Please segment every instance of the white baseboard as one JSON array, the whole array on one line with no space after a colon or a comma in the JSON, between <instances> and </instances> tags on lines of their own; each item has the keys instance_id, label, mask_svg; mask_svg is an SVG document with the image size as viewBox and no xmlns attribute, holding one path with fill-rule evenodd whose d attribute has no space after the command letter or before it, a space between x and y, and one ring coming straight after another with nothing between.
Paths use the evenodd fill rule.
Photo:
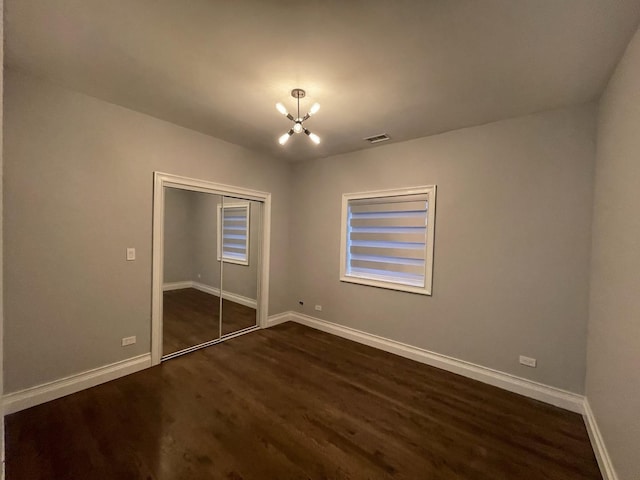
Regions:
<instances>
[{"instance_id":1,"label":"white baseboard","mask_svg":"<svg viewBox=\"0 0 640 480\"><path fill-rule=\"evenodd\" d=\"M142 355L101 367L83 372L51 382L4 395L2 401L5 415L13 413L98 385L127 375L142 370L151 366L151 354Z\"/></svg>"},{"instance_id":2,"label":"white baseboard","mask_svg":"<svg viewBox=\"0 0 640 480\"><path fill-rule=\"evenodd\" d=\"M191 282L190 283L190 288L194 288L198 290L212 295L219 296L220 294L220 289L209 285L198 282L193 281Z\"/></svg>"},{"instance_id":3,"label":"white baseboard","mask_svg":"<svg viewBox=\"0 0 640 480\"><path fill-rule=\"evenodd\" d=\"M257 308L257 303L256 299L252 299L235 293L222 290L222 298L228 300L232 301L239 304L255 309ZM220 296L220 289L215 287L210 286L202 283L193 281L191 286L196 289L213 295Z\"/></svg>"},{"instance_id":4,"label":"white baseboard","mask_svg":"<svg viewBox=\"0 0 640 480\"><path fill-rule=\"evenodd\" d=\"M189 288L194 288L200 291L211 294L216 296L220 296L220 289L209 285L194 281L184 281L180 282L163 283L163 291L174 290ZM257 300L231 292L222 290L222 298L254 309L257 309Z\"/></svg>"},{"instance_id":5,"label":"white baseboard","mask_svg":"<svg viewBox=\"0 0 640 480\"><path fill-rule=\"evenodd\" d=\"M182 281L180 282L172 282L164 283L162 287L163 291L167 291L183 289L190 288L192 287L193 283L192 281Z\"/></svg>"},{"instance_id":6,"label":"white baseboard","mask_svg":"<svg viewBox=\"0 0 640 480\"><path fill-rule=\"evenodd\" d=\"M267 318L267 323L266 328L273 327L273 326L293 320L293 317L290 311L278 314L272 315Z\"/></svg>"},{"instance_id":7,"label":"white baseboard","mask_svg":"<svg viewBox=\"0 0 640 480\"><path fill-rule=\"evenodd\" d=\"M604 480L618 480L618 477L616 473L596 420L587 398L584 399L584 417L587 430L600 470Z\"/></svg>"},{"instance_id":8,"label":"white baseboard","mask_svg":"<svg viewBox=\"0 0 640 480\"><path fill-rule=\"evenodd\" d=\"M275 316L274 325L289 320L329 333L392 353L407 358L479 381L580 414L584 414L584 396L529 380L482 366L399 342L296 312L292 311Z\"/></svg>"}]
</instances>

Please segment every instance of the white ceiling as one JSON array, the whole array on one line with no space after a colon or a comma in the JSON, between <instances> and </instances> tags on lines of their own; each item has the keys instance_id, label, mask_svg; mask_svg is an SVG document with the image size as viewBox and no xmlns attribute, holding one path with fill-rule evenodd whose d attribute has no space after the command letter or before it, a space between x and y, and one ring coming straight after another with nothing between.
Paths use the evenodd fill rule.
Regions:
<instances>
[{"instance_id":1,"label":"white ceiling","mask_svg":"<svg viewBox=\"0 0 640 480\"><path fill-rule=\"evenodd\" d=\"M640 0L131 0L5 0L6 64L56 83L286 160L303 160L370 147L361 138L384 132L399 141L576 103L597 99L640 19ZM291 124L273 108L279 100L293 111L295 104L289 91L298 86L308 92L300 107L306 109L317 100L322 110L305 124L323 140L317 147L303 135L294 136L284 148L276 140Z\"/></svg>"}]
</instances>

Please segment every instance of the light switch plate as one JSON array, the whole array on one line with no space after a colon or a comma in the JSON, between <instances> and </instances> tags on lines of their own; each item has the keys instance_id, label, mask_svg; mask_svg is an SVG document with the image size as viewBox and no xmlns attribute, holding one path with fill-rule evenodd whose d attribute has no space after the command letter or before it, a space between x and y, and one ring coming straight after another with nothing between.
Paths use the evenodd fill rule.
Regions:
<instances>
[{"instance_id":1,"label":"light switch plate","mask_svg":"<svg viewBox=\"0 0 640 480\"><path fill-rule=\"evenodd\" d=\"M136 253L135 248L131 247L128 247L126 250L126 259L127 261L131 261L135 260L136 256Z\"/></svg>"}]
</instances>

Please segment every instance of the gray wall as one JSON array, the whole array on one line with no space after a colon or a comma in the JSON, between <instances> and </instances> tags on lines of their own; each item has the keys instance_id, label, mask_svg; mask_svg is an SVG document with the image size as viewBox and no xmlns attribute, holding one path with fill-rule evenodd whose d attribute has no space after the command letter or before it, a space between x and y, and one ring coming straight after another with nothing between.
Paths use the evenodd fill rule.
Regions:
<instances>
[{"instance_id":1,"label":"gray wall","mask_svg":"<svg viewBox=\"0 0 640 480\"><path fill-rule=\"evenodd\" d=\"M165 198L164 273L164 282L196 281L212 287L220 288L220 263L217 259L217 206L223 203L237 203L237 199L204 193L171 188L167 188ZM249 266L230 263L224 263L222 282L224 291L238 294L251 299L257 299L257 291L262 207L259 202L251 201L250 206Z\"/></svg>"},{"instance_id":2,"label":"gray wall","mask_svg":"<svg viewBox=\"0 0 640 480\"><path fill-rule=\"evenodd\" d=\"M298 164L294 170L292 238L292 295L306 303L300 310L329 321L579 393L584 391L591 213L595 146L595 111L594 104L539 114ZM339 282L339 262L341 195L345 193L428 184L438 185L433 293L431 297ZM517 359L520 354L538 358L537 369L520 366ZM322 312L313 311L315 303L323 306Z\"/></svg>"},{"instance_id":3,"label":"gray wall","mask_svg":"<svg viewBox=\"0 0 640 480\"><path fill-rule=\"evenodd\" d=\"M597 144L597 158L591 277L591 286L587 373L587 396L612 459L620 480L638 480L640 473L640 356L640 216L638 210L640 204L640 32L635 35L600 101Z\"/></svg>"},{"instance_id":4,"label":"gray wall","mask_svg":"<svg viewBox=\"0 0 640 480\"><path fill-rule=\"evenodd\" d=\"M165 188L164 244L164 272L164 283L187 281L193 280L194 261L193 254L194 228L192 220L192 196L198 193L174 188Z\"/></svg>"},{"instance_id":5,"label":"gray wall","mask_svg":"<svg viewBox=\"0 0 640 480\"><path fill-rule=\"evenodd\" d=\"M193 253L194 257L190 279L216 288L220 288L220 265L217 259L217 205L222 202L222 196L214 196L203 193L192 193L192 226L194 234L193 241Z\"/></svg>"},{"instance_id":6,"label":"gray wall","mask_svg":"<svg viewBox=\"0 0 640 480\"><path fill-rule=\"evenodd\" d=\"M289 165L211 137L13 72L7 72L5 87L5 207L4 241L5 245L5 391L10 392L40 384L150 351L151 260L153 171L160 171L265 191L273 192L271 241L270 314L291 310L287 265L290 198L290 172ZM137 247L137 261L125 262L125 247ZM137 344L123 349L120 338L136 334Z\"/></svg>"}]
</instances>

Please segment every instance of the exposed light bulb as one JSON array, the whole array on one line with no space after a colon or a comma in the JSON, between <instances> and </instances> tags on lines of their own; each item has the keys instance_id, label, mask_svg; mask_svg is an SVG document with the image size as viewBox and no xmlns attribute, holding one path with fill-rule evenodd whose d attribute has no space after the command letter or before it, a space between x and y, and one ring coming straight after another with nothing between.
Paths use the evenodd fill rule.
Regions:
<instances>
[{"instance_id":1,"label":"exposed light bulb","mask_svg":"<svg viewBox=\"0 0 640 480\"><path fill-rule=\"evenodd\" d=\"M279 137L278 141L280 145L285 145L294 133L300 133L304 132L316 146L321 141L319 136L310 132L309 130L304 127L303 122L320 110L320 103L314 103L307 114L300 116L300 98L305 96L304 90L298 89L291 90L291 96L297 99L297 118L287 111L286 107L280 102L276 103L276 109L290 120L293 124L288 132Z\"/></svg>"},{"instance_id":2,"label":"exposed light bulb","mask_svg":"<svg viewBox=\"0 0 640 480\"><path fill-rule=\"evenodd\" d=\"M276 105L276 109L282 114L286 116L288 112L287 111L285 107L282 103L278 102Z\"/></svg>"},{"instance_id":3,"label":"exposed light bulb","mask_svg":"<svg viewBox=\"0 0 640 480\"><path fill-rule=\"evenodd\" d=\"M308 114L309 114L309 116L313 115L318 112L320 108L320 104L318 103L314 103L311 108Z\"/></svg>"},{"instance_id":4,"label":"exposed light bulb","mask_svg":"<svg viewBox=\"0 0 640 480\"><path fill-rule=\"evenodd\" d=\"M292 133L292 131L289 131L281 136L278 141L280 145L285 145L289 139Z\"/></svg>"}]
</instances>

